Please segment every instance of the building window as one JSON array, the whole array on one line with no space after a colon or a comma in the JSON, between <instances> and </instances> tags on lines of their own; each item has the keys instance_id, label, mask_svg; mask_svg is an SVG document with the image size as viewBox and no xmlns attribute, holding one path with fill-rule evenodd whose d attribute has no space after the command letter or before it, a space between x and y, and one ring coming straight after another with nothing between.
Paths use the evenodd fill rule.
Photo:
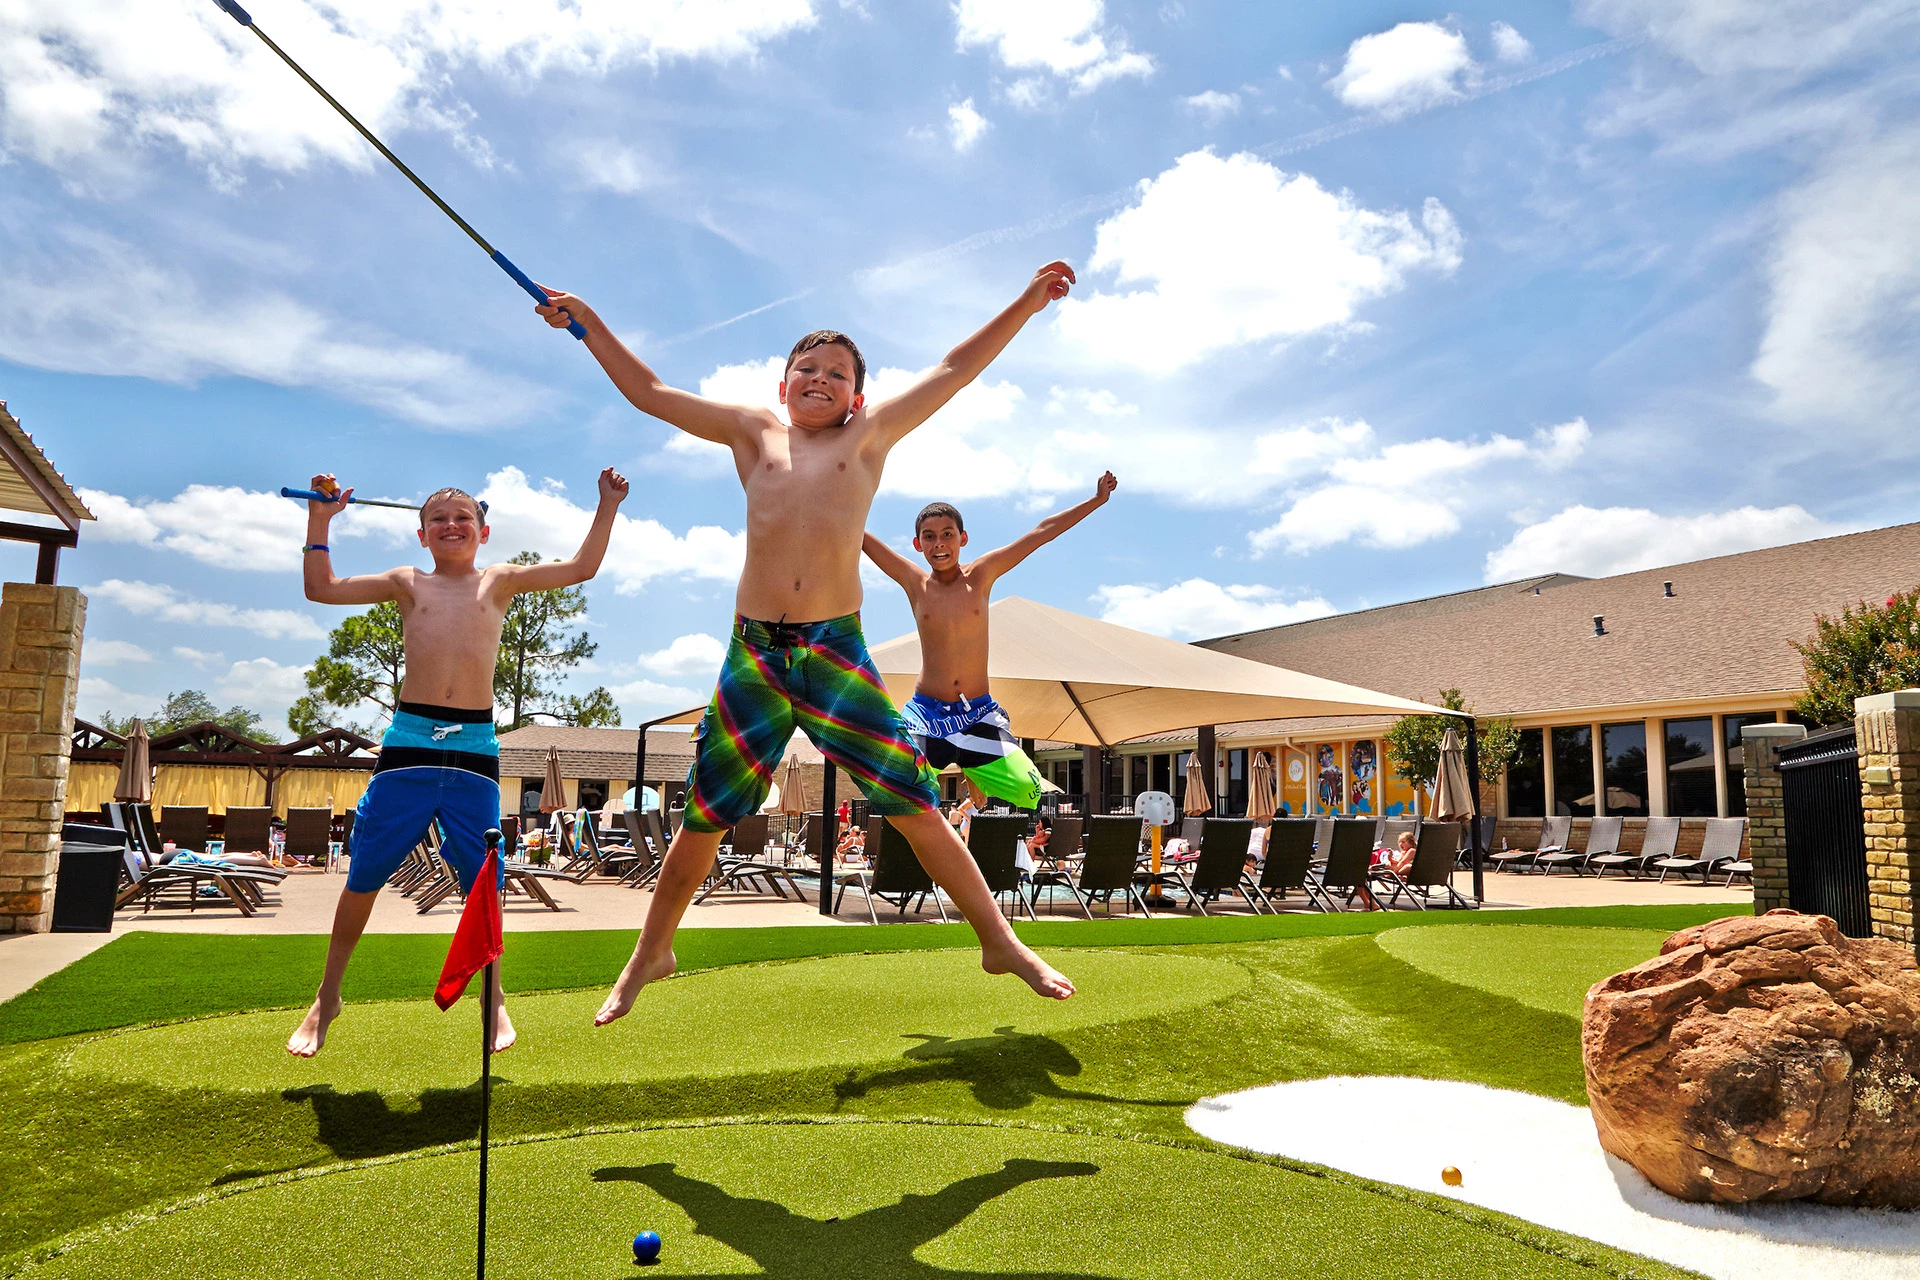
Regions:
<instances>
[{"instance_id":1,"label":"building window","mask_svg":"<svg viewBox=\"0 0 1920 1280\"><path fill-rule=\"evenodd\" d=\"M1128 781L1125 792L1129 798L1151 789L1149 782L1149 757L1142 755L1128 757Z\"/></svg>"},{"instance_id":2,"label":"building window","mask_svg":"<svg viewBox=\"0 0 1920 1280\"><path fill-rule=\"evenodd\" d=\"M1186 771L1187 765L1193 754L1192 752L1180 752L1172 759L1172 775L1170 792L1174 798L1176 813L1184 813L1185 799L1187 788Z\"/></svg>"},{"instance_id":3,"label":"building window","mask_svg":"<svg viewBox=\"0 0 1920 1280\"><path fill-rule=\"evenodd\" d=\"M1609 816L1644 817L1648 815L1648 771L1645 723L1641 721L1603 725L1602 730L1603 762L1606 789L1605 810Z\"/></svg>"},{"instance_id":4,"label":"building window","mask_svg":"<svg viewBox=\"0 0 1920 1280\"><path fill-rule=\"evenodd\" d=\"M605 807L610 789L610 779L582 779L577 786L578 806L596 812Z\"/></svg>"},{"instance_id":5,"label":"building window","mask_svg":"<svg viewBox=\"0 0 1920 1280\"><path fill-rule=\"evenodd\" d=\"M1722 716L1726 756L1728 817L1746 817L1746 804L1744 790L1744 753L1740 730L1747 725L1776 723L1776 713L1766 712Z\"/></svg>"},{"instance_id":6,"label":"building window","mask_svg":"<svg viewBox=\"0 0 1920 1280\"><path fill-rule=\"evenodd\" d=\"M1157 754L1151 757L1151 769L1152 783L1151 790L1171 793L1172 786L1171 755Z\"/></svg>"},{"instance_id":7,"label":"building window","mask_svg":"<svg viewBox=\"0 0 1920 1280\"><path fill-rule=\"evenodd\" d=\"M1224 812L1232 816L1245 816L1249 799L1248 784L1248 752L1244 749L1230 749L1227 754L1227 801Z\"/></svg>"},{"instance_id":8,"label":"building window","mask_svg":"<svg viewBox=\"0 0 1920 1280\"><path fill-rule=\"evenodd\" d=\"M1078 757L1066 762L1066 777L1065 790L1078 799L1084 796L1084 761Z\"/></svg>"},{"instance_id":9,"label":"building window","mask_svg":"<svg viewBox=\"0 0 1920 1280\"><path fill-rule=\"evenodd\" d=\"M1590 726L1580 725L1555 727L1551 731L1556 815L1565 816L1593 816L1593 746Z\"/></svg>"},{"instance_id":10,"label":"building window","mask_svg":"<svg viewBox=\"0 0 1920 1280\"><path fill-rule=\"evenodd\" d=\"M1518 730L1519 742L1517 754L1507 770L1507 805L1509 817L1545 817L1544 731L1536 728Z\"/></svg>"},{"instance_id":11,"label":"building window","mask_svg":"<svg viewBox=\"0 0 1920 1280\"><path fill-rule=\"evenodd\" d=\"M544 784L544 778L528 778L520 780L521 795L520 812L523 817L538 817L540 813L540 801Z\"/></svg>"},{"instance_id":12,"label":"building window","mask_svg":"<svg viewBox=\"0 0 1920 1280\"><path fill-rule=\"evenodd\" d=\"M1123 759L1110 751L1102 750L1101 757L1104 776L1104 801L1109 810L1121 802L1121 798L1125 792L1125 784L1123 774L1125 767ZM1089 813L1094 812L1091 799L1088 808Z\"/></svg>"},{"instance_id":13,"label":"building window","mask_svg":"<svg viewBox=\"0 0 1920 1280\"><path fill-rule=\"evenodd\" d=\"M1663 722L1667 776L1667 816L1692 817L1713 817L1718 813L1714 760L1712 718L1684 719Z\"/></svg>"}]
</instances>

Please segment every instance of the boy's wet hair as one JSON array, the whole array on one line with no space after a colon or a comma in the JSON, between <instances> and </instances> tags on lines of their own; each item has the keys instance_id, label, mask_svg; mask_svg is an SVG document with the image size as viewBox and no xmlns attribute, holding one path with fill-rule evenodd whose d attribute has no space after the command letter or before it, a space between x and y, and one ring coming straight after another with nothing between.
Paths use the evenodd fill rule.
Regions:
<instances>
[{"instance_id":1,"label":"boy's wet hair","mask_svg":"<svg viewBox=\"0 0 1920 1280\"><path fill-rule=\"evenodd\" d=\"M473 505L478 519L484 525L487 512L487 504L481 502L465 491L456 487L446 487L433 492L422 502L419 515L420 527L424 531L428 509L437 501L452 498L464 499Z\"/></svg>"},{"instance_id":2,"label":"boy's wet hair","mask_svg":"<svg viewBox=\"0 0 1920 1280\"><path fill-rule=\"evenodd\" d=\"M965 533L964 521L956 508L950 504L943 502L933 502L922 508L915 521L915 538L919 537L923 523L930 519L943 517L951 519L959 532Z\"/></svg>"},{"instance_id":3,"label":"boy's wet hair","mask_svg":"<svg viewBox=\"0 0 1920 1280\"><path fill-rule=\"evenodd\" d=\"M819 347L831 345L843 347L851 354L855 368L855 395L863 393L866 371L866 364L863 356L853 341L843 333L831 330L817 330L804 335L794 345L787 360L785 372L790 373L794 362L805 352Z\"/></svg>"}]
</instances>

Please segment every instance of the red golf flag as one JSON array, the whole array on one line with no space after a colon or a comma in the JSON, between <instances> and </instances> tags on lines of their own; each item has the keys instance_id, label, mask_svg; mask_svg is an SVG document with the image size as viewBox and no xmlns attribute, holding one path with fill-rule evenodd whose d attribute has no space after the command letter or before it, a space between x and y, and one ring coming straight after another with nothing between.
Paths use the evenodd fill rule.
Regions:
<instances>
[{"instance_id":1,"label":"red golf flag","mask_svg":"<svg viewBox=\"0 0 1920 1280\"><path fill-rule=\"evenodd\" d=\"M497 854L490 849L466 899L434 996L437 1005L444 1011L458 1001L472 976L500 957L503 950L502 914L498 888Z\"/></svg>"}]
</instances>

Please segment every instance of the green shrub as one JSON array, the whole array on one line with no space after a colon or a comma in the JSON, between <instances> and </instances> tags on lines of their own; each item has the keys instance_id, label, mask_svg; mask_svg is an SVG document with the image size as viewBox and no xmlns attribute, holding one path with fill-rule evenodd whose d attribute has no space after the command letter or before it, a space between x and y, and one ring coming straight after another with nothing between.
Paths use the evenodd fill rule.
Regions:
<instances>
[{"instance_id":1,"label":"green shrub","mask_svg":"<svg viewBox=\"0 0 1920 1280\"><path fill-rule=\"evenodd\" d=\"M1794 647L1802 657L1807 691L1795 702L1795 710L1820 726L1851 722L1856 698L1920 685L1920 588L1890 595L1881 606L1865 601L1843 609L1838 618L1817 616L1813 634L1806 642L1794 642Z\"/></svg>"}]
</instances>

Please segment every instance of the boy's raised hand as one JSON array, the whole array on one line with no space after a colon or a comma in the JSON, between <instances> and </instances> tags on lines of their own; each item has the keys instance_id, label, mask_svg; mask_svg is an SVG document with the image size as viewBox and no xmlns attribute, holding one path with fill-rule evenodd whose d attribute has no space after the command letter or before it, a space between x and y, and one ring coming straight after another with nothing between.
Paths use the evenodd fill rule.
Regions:
<instances>
[{"instance_id":1,"label":"boy's raised hand","mask_svg":"<svg viewBox=\"0 0 1920 1280\"><path fill-rule=\"evenodd\" d=\"M590 307L574 295L543 285L539 286L548 294L550 301L546 304L536 304L536 310L553 328L565 329L576 319L584 326L591 328L594 315Z\"/></svg>"},{"instance_id":2,"label":"boy's raised hand","mask_svg":"<svg viewBox=\"0 0 1920 1280\"><path fill-rule=\"evenodd\" d=\"M1104 504L1117 487L1117 478L1109 469L1097 480L1095 501Z\"/></svg>"},{"instance_id":3,"label":"boy's raised hand","mask_svg":"<svg viewBox=\"0 0 1920 1280\"><path fill-rule=\"evenodd\" d=\"M600 475L598 483L599 500L602 507L618 505L628 495L630 488L630 481L609 466Z\"/></svg>"},{"instance_id":4,"label":"boy's raised hand","mask_svg":"<svg viewBox=\"0 0 1920 1280\"><path fill-rule=\"evenodd\" d=\"M326 473L313 476L308 489L314 492L335 494L332 501L325 502L309 500L309 512L330 519L344 510L353 492L351 488L342 489L333 473Z\"/></svg>"},{"instance_id":5,"label":"boy's raised hand","mask_svg":"<svg viewBox=\"0 0 1920 1280\"><path fill-rule=\"evenodd\" d=\"M1022 299L1031 313L1038 313L1050 302L1066 297L1076 277L1072 267L1064 261L1056 260L1040 268L1022 295Z\"/></svg>"}]
</instances>

